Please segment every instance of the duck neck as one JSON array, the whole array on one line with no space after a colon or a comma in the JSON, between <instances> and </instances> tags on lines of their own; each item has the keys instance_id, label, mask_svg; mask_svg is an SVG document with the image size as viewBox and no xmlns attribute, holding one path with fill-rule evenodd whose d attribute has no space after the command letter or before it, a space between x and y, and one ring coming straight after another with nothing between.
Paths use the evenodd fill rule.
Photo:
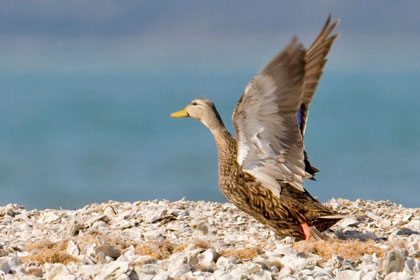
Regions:
<instances>
[{"instance_id":1,"label":"duck neck","mask_svg":"<svg viewBox=\"0 0 420 280\"><path fill-rule=\"evenodd\" d=\"M236 150L236 141L225 127L222 128L224 129L216 130L211 130L211 131L213 135L217 146L219 162L219 171L222 166L236 162L237 151Z\"/></svg>"},{"instance_id":2,"label":"duck neck","mask_svg":"<svg viewBox=\"0 0 420 280\"><path fill-rule=\"evenodd\" d=\"M223 129L216 131L212 131L215 141L217 145L218 155L218 184L221 191L231 202L235 200L235 197L232 193L232 184L228 184L232 179L230 178L236 178L239 171L239 166L236 159L237 157L237 153L236 140L232 136L227 129L223 127Z\"/></svg>"},{"instance_id":3,"label":"duck neck","mask_svg":"<svg viewBox=\"0 0 420 280\"><path fill-rule=\"evenodd\" d=\"M216 110L214 110L214 117L201 120L204 125L208 128L213 135L218 149L219 164L230 163L234 160L236 162L237 149L236 145L236 141L225 127L222 120Z\"/></svg>"}]
</instances>

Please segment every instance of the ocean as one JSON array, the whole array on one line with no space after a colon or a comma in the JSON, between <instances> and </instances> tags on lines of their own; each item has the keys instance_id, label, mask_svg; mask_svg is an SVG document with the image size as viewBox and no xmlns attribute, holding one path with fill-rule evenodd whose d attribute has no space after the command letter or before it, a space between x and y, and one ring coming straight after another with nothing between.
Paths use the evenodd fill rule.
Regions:
<instances>
[{"instance_id":1,"label":"ocean","mask_svg":"<svg viewBox=\"0 0 420 280\"><path fill-rule=\"evenodd\" d=\"M131 201L160 199L177 200L184 197L189 200L227 201L217 187L217 155L215 143L209 131L194 119L171 119L169 113L182 109L195 97L205 97L213 100L229 130L233 133L231 114L246 85L259 69L248 69L239 71L210 69L184 69L169 68L161 71L121 71L98 73L54 73L48 72L17 74L6 72L0 73L0 204L17 203L29 209L59 208L76 209L90 203L112 200ZM349 73L325 71L311 106L305 144L311 163L320 170L315 182L307 181L305 186L313 196L325 201L331 198L390 200L408 207L420 207L420 184L418 178L420 170L420 138L419 115L420 103L418 83L420 71L384 73L370 71Z\"/></svg>"}]
</instances>

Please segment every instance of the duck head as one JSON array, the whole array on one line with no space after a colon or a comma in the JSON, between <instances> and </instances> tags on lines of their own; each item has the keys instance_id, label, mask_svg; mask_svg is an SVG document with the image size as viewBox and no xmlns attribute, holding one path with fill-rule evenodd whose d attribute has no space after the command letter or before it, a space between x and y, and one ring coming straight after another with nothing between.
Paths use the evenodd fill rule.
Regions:
<instances>
[{"instance_id":1,"label":"duck head","mask_svg":"<svg viewBox=\"0 0 420 280\"><path fill-rule=\"evenodd\" d=\"M200 120L202 123L212 131L221 127L224 127L223 122L219 115L213 102L207 99L202 98L197 98L190 102L183 110L172 113L171 117L175 118L190 117Z\"/></svg>"}]
</instances>

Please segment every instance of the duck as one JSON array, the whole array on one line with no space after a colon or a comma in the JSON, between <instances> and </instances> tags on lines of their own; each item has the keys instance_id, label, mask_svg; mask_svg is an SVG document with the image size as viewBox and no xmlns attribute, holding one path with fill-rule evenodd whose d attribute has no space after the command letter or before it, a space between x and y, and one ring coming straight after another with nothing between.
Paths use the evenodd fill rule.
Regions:
<instances>
[{"instance_id":1,"label":"duck","mask_svg":"<svg viewBox=\"0 0 420 280\"><path fill-rule=\"evenodd\" d=\"M340 34L331 34L339 24L339 19L332 23L330 15L319 34L309 48L305 49L295 36L247 85L234 110L232 118L236 134L236 140L226 128L213 102L205 98L195 98L184 109L170 114L174 118L190 117L198 120L209 129L215 140L218 153L218 181L219 189L227 199L239 209L253 217L281 237L293 236L296 240L325 239L324 232L344 217L313 197L303 186L305 179L315 179L315 175L319 170L311 165L304 147L304 138L310 105L332 45Z\"/></svg>"}]
</instances>

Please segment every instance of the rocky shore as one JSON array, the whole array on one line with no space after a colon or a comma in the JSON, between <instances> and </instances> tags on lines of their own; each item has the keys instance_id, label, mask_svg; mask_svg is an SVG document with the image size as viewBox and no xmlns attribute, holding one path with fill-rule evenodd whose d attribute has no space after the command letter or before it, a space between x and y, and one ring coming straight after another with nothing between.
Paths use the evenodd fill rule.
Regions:
<instances>
[{"instance_id":1,"label":"rocky shore","mask_svg":"<svg viewBox=\"0 0 420 280\"><path fill-rule=\"evenodd\" d=\"M113 202L93 204L77 210L27 210L13 203L0 208L0 279L45 279L49 280L70 279L265 279L420 279L420 209L408 208L386 201L374 201L334 199L326 203L335 210L350 215L328 231L329 241L304 241L296 242L291 238L279 238L257 221L236 209L233 205L226 203L179 201L153 201L129 203Z\"/></svg>"}]
</instances>

